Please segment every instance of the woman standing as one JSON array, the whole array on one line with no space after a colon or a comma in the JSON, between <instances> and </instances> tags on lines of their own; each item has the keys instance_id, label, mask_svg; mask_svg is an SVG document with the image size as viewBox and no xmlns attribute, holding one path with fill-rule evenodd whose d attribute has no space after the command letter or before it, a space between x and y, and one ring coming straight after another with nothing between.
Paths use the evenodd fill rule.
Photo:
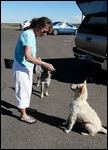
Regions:
<instances>
[{"instance_id":1,"label":"woman standing","mask_svg":"<svg viewBox=\"0 0 108 150\"><path fill-rule=\"evenodd\" d=\"M42 66L51 71L55 70L55 69L52 64L47 63L37 58L36 57L36 36L45 36L48 32L51 33L52 31L52 23L50 19L46 17L42 17L40 18L35 19L37 18L32 19L30 27L28 30L22 32L22 34L20 35L15 48L14 58L13 69L14 76L15 90L15 94L17 101L17 106L20 110L21 114L21 120L28 123L32 123L36 122L36 119L28 115L26 111L30 104L30 100L32 91L33 73L34 64L36 64Z\"/></svg>"}]
</instances>

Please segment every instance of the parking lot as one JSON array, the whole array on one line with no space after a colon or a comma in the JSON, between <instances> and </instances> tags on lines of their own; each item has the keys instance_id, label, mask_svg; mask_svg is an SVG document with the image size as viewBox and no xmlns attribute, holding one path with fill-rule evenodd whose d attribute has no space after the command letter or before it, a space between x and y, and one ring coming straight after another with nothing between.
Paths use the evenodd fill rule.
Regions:
<instances>
[{"instance_id":1,"label":"parking lot","mask_svg":"<svg viewBox=\"0 0 108 150\"><path fill-rule=\"evenodd\" d=\"M83 82L87 78L88 86L88 101L90 105L94 108L101 119L103 126L107 128L107 81L106 72L102 71L95 65L84 63L81 59L80 61L75 59L72 52L72 48L74 45L74 41L75 35L58 35L56 36L52 35L48 35L44 37L37 37L37 57L41 57L44 61L52 63L56 69L52 75L52 79L49 91L49 97L40 98L40 87L36 87L35 85L37 82L35 73L33 80L33 87L30 108L37 108L37 113L30 114L37 119L36 123L32 125L27 124L19 120L20 114L16 106L16 101L15 96L12 69L12 64L14 56L14 49L19 35L21 31L16 29L12 29L2 28L1 31L1 149L107 149L107 136L98 132L95 137L81 135L80 132L84 129L78 124L76 124L71 132L67 134L63 131L64 127L62 126L62 122L67 118L69 110L69 105L74 95L73 91L70 88L70 83Z\"/></svg>"}]
</instances>

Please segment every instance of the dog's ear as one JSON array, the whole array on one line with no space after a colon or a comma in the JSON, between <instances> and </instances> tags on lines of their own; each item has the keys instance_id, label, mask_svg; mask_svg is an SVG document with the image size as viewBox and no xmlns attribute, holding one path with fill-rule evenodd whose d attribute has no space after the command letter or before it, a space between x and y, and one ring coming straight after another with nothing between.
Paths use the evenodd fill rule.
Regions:
<instances>
[{"instance_id":1,"label":"dog's ear","mask_svg":"<svg viewBox=\"0 0 108 150\"><path fill-rule=\"evenodd\" d=\"M87 81L85 79L83 83L85 85L87 85Z\"/></svg>"},{"instance_id":2,"label":"dog's ear","mask_svg":"<svg viewBox=\"0 0 108 150\"><path fill-rule=\"evenodd\" d=\"M82 85L80 93L83 94L85 89L85 87L87 84L86 80L84 80L83 85Z\"/></svg>"},{"instance_id":3,"label":"dog's ear","mask_svg":"<svg viewBox=\"0 0 108 150\"><path fill-rule=\"evenodd\" d=\"M81 88L81 89L80 93L83 94L85 89L85 85L84 84Z\"/></svg>"},{"instance_id":4,"label":"dog's ear","mask_svg":"<svg viewBox=\"0 0 108 150\"><path fill-rule=\"evenodd\" d=\"M36 74L40 72L41 74L42 70L42 67L40 65L36 65L35 68L35 72Z\"/></svg>"}]
</instances>

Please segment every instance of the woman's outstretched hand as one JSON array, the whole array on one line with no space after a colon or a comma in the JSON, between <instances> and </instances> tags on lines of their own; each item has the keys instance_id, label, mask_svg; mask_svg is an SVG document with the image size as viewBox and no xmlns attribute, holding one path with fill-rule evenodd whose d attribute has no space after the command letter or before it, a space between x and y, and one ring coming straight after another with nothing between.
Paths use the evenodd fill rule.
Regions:
<instances>
[{"instance_id":1,"label":"woman's outstretched hand","mask_svg":"<svg viewBox=\"0 0 108 150\"><path fill-rule=\"evenodd\" d=\"M43 66L44 67L50 71L52 71L56 70L53 66L52 64L48 63L44 63Z\"/></svg>"}]
</instances>

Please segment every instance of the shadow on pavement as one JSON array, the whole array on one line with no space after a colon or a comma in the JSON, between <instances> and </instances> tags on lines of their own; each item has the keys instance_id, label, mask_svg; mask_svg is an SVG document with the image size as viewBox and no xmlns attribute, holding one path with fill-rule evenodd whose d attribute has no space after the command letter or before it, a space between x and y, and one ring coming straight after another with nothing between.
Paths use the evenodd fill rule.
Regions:
<instances>
[{"instance_id":1,"label":"shadow on pavement","mask_svg":"<svg viewBox=\"0 0 108 150\"><path fill-rule=\"evenodd\" d=\"M29 114L41 122L45 123L58 128L63 130L63 132L65 128L62 124L65 120L56 116L53 116L45 114L42 113L37 111L36 113L33 112L29 112ZM7 110L13 108L17 110L19 109L15 106L11 104L10 104L7 102L3 100L1 100L1 114L3 115L7 115L11 117L13 117L19 120L20 120L20 117L17 116L13 114L14 113L10 110ZM82 127L81 123L79 123L77 122L73 127L72 131L75 132L80 133L83 132L81 131L86 132L85 128L83 127ZM67 126L66 127L67 129Z\"/></svg>"},{"instance_id":2,"label":"shadow on pavement","mask_svg":"<svg viewBox=\"0 0 108 150\"><path fill-rule=\"evenodd\" d=\"M107 85L107 71L105 71L101 70L99 66L97 64L93 63L88 63L83 60L79 60L74 58L57 58L53 59L43 59L43 61L45 61L49 63L53 64L53 65L56 69L52 74L52 79L53 79L57 80L61 82L72 83L82 83L86 78L88 83L93 83ZM9 59L4 59L5 67L7 69L12 69L13 60Z\"/></svg>"},{"instance_id":3,"label":"shadow on pavement","mask_svg":"<svg viewBox=\"0 0 108 150\"><path fill-rule=\"evenodd\" d=\"M31 115L35 118L41 122L45 123L58 128L63 130L63 132L65 128L62 124L65 120L56 116L53 116L45 114L42 113L37 111L37 113L30 113L30 115ZM87 131L83 128L85 127L82 127L80 123L76 123L73 128L72 131L80 133L80 132L85 131Z\"/></svg>"},{"instance_id":4,"label":"shadow on pavement","mask_svg":"<svg viewBox=\"0 0 108 150\"><path fill-rule=\"evenodd\" d=\"M17 116L16 115L15 116L11 110L8 110L12 108L13 108L17 110L19 109L15 106L11 104L10 104L7 102L3 100L1 100L1 114L3 115L7 115L15 118L19 120L21 119Z\"/></svg>"},{"instance_id":5,"label":"shadow on pavement","mask_svg":"<svg viewBox=\"0 0 108 150\"><path fill-rule=\"evenodd\" d=\"M45 114L42 113L37 111L36 113L30 112L27 113L32 116L41 122L46 123L50 125L61 129L64 130L65 128L66 127L62 126L62 122L66 121L65 120L61 118L58 117ZM3 100L1 100L1 115L5 115L16 118L16 119L20 120L20 117L13 114L14 113L10 110L9 109L13 108L19 111L17 107ZM78 124L80 123L76 123L73 128L72 130L75 132L78 132L79 133L85 129L80 125Z\"/></svg>"},{"instance_id":6,"label":"shadow on pavement","mask_svg":"<svg viewBox=\"0 0 108 150\"><path fill-rule=\"evenodd\" d=\"M88 83L93 83L107 85L107 71L105 71L101 70L99 65L95 63L88 63L83 60L81 60L73 58L58 58L56 59L46 59L42 60L45 61L53 64L53 65L56 69L52 74L52 78L57 80L61 82L72 83L80 83L84 82L84 81L86 78Z\"/></svg>"}]
</instances>

